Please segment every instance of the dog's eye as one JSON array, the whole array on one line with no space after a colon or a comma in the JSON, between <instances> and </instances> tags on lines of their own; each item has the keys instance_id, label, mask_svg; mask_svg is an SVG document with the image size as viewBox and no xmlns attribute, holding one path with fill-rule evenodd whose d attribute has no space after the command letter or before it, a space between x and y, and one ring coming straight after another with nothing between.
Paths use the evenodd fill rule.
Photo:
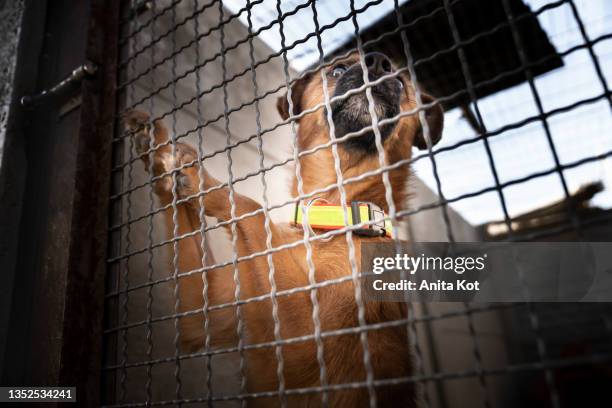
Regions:
<instances>
[{"instance_id":1,"label":"dog's eye","mask_svg":"<svg viewBox=\"0 0 612 408\"><path fill-rule=\"evenodd\" d=\"M345 66L341 65L338 65L332 69L331 74L332 77L337 78L341 76L347 70Z\"/></svg>"},{"instance_id":2,"label":"dog's eye","mask_svg":"<svg viewBox=\"0 0 612 408\"><path fill-rule=\"evenodd\" d=\"M398 79L396 80L398 81L400 88L400 90L404 88L404 84L403 81L402 81Z\"/></svg>"}]
</instances>

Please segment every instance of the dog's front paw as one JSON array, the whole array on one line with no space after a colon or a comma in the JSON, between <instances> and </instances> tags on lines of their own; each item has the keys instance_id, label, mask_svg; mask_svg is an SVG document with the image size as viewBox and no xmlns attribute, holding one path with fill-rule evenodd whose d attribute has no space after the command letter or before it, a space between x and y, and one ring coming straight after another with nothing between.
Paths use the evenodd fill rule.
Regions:
<instances>
[{"instance_id":1,"label":"dog's front paw","mask_svg":"<svg viewBox=\"0 0 612 408\"><path fill-rule=\"evenodd\" d=\"M172 144L162 146L153 152L153 174L162 178L155 184L155 191L159 194L163 192L170 193L174 192L173 185L173 180L176 180L176 192L180 198L194 194L198 191L199 183L199 167L198 156L196 150L188 144L177 142L173 150Z\"/></svg>"},{"instance_id":2,"label":"dog's front paw","mask_svg":"<svg viewBox=\"0 0 612 408\"><path fill-rule=\"evenodd\" d=\"M187 196L197 193L199 186L199 177L200 165L197 152L193 147L185 143L168 140L167 131L162 121L157 119L153 124L148 113L136 110L129 110L124 117L124 128L133 139L137 154L149 153L141 157L147 172L158 178L154 184L154 190L158 195L169 194L175 191L181 197ZM174 179L176 183L176 189L174 189Z\"/></svg>"},{"instance_id":3,"label":"dog's front paw","mask_svg":"<svg viewBox=\"0 0 612 408\"><path fill-rule=\"evenodd\" d=\"M133 109L131 109L124 115L124 127L129 136L133 138L135 149L137 154L141 154L149 150L152 136L152 126L150 120L150 116L148 113Z\"/></svg>"},{"instance_id":4,"label":"dog's front paw","mask_svg":"<svg viewBox=\"0 0 612 408\"><path fill-rule=\"evenodd\" d=\"M197 192L199 181L199 165L197 151L191 146L184 143L177 143L175 151L173 156L169 157L166 155L168 163L166 166L167 171L169 171L173 168L182 168L176 175L177 186L177 190L181 196L187 196Z\"/></svg>"}]
</instances>

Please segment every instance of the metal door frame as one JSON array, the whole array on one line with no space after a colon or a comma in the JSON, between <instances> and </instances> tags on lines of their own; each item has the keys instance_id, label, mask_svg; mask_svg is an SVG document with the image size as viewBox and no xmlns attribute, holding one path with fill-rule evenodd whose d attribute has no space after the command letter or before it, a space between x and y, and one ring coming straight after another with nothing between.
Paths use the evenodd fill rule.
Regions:
<instances>
[{"instance_id":1,"label":"metal door frame","mask_svg":"<svg viewBox=\"0 0 612 408\"><path fill-rule=\"evenodd\" d=\"M0 183L3 187L0 203L0 212L4 226L0 244L1 284L7 310L0 318L0 355L4 355L0 375L0 385L76 386L79 406L97 406L100 402L100 382L104 301L104 282L106 266L109 189L112 138L114 123L119 0L55 1L26 0L21 24L12 99L8 114L4 156L9 158L1 168ZM47 90L87 60L99 68L92 78L84 79L71 95L76 104L65 113L66 96L43 99L38 107L26 109L19 104L20 97Z\"/></svg>"}]
</instances>

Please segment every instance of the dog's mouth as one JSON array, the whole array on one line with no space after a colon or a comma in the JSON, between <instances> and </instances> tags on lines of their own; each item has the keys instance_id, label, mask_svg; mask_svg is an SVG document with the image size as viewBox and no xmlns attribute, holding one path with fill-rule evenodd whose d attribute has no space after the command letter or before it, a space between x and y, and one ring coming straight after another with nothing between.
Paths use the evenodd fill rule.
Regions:
<instances>
[{"instance_id":1,"label":"dog's mouth","mask_svg":"<svg viewBox=\"0 0 612 408\"><path fill-rule=\"evenodd\" d=\"M372 118L370 112L365 90L337 101L331 104L336 139L351 133L358 132L367 127L372 127ZM401 82L395 78L389 78L371 88L374 105L374 111L379 121L393 117L400 113L400 98L403 87ZM363 75L361 67L358 63L347 69L337 81L333 96L338 96L363 85ZM369 152L376 151L374 130L370 129L358 135L351 137L343 142L344 146ZM386 140L394 130L396 123L379 126L382 142ZM368 70L370 82L379 78L386 73Z\"/></svg>"}]
</instances>

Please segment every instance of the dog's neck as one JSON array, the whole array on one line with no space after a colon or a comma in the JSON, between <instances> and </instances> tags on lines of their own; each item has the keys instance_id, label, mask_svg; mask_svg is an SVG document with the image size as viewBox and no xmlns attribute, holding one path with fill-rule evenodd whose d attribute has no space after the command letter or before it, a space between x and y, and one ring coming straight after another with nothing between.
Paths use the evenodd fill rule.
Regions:
<instances>
[{"instance_id":1,"label":"dog's neck","mask_svg":"<svg viewBox=\"0 0 612 408\"><path fill-rule=\"evenodd\" d=\"M336 185L338 181L334 165L334 159L331 149L325 149L311 155L307 155L300 158L300 172L302 180L302 189L304 194L309 194L315 191L327 189L331 185ZM382 175L376 175L357 181L350 182L344 185L345 198L348 205L353 201L362 201L374 203L386 212L390 211L387 198L385 184ZM393 202L397 211L404 209L406 204L407 181L410 173L407 165L387 172L389 179L389 186L391 190ZM340 158L342 175L344 181L356 178L367 172L376 171L379 167L377 160L363 159L355 160L353 156L348 160L346 153L339 150L338 154ZM315 193L314 197L324 199L330 204L340 205L342 200L338 188L333 188L328 191ZM297 197L299 192L297 178L294 177L291 190L293 197Z\"/></svg>"}]
</instances>

